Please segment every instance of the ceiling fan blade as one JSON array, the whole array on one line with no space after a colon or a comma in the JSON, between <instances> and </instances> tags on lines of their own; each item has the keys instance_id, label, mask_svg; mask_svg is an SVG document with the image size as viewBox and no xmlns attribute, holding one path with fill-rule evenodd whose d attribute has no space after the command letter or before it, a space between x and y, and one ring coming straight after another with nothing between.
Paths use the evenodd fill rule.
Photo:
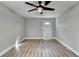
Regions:
<instances>
[{"instance_id":1,"label":"ceiling fan blade","mask_svg":"<svg viewBox=\"0 0 79 59\"><path fill-rule=\"evenodd\" d=\"M45 6L49 4L51 1L45 1Z\"/></svg>"},{"instance_id":2,"label":"ceiling fan blade","mask_svg":"<svg viewBox=\"0 0 79 59\"><path fill-rule=\"evenodd\" d=\"M56 10L54 8L44 7L43 8L44 10L48 10L52 11Z\"/></svg>"},{"instance_id":3,"label":"ceiling fan blade","mask_svg":"<svg viewBox=\"0 0 79 59\"><path fill-rule=\"evenodd\" d=\"M41 5L42 1L38 1L39 5Z\"/></svg>"},{"instance_id":4,"label":"ceiling fan blade","mask_svg":"<svg viewBox=\"0 0 79 59\"><path fill-rule=\"evenodd\" d=\"M36 8L34 9L27 11L30 12L36 10Z\"/></svg>"},{"instance_id":5,"label":"ceiling fan blade","mask_svg":"<svg viewBox=\"0 0 79 59\"><path fill-rule=\"evenodd\" d=\"M24 3L32 6L37 7L36 5L26 2Z\"/></svg>"}]
</instances>

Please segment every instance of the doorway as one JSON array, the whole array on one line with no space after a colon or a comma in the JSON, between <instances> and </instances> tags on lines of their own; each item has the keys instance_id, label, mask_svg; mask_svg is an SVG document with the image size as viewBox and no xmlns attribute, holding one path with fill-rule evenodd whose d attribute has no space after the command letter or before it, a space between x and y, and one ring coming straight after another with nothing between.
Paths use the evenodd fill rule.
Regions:
<instances>
[{"instance_id":1,"label":"doorway","mask_svg":"<svg viewBox=\"0 0 79 59\"><path fill-rule=\"evenodd\" d=\"M52 21L50 20L44 20L43 23L43 27L42 25L43 31L43 39L46 40L52 39Z\"/></svg>"}]
</instances>

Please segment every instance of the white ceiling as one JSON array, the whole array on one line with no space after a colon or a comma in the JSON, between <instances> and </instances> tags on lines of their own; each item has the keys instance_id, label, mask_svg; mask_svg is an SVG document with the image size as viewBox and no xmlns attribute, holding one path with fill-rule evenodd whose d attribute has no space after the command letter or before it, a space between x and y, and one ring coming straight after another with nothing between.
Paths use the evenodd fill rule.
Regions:
<instances>
[{"instance_id":1,"label":"white ceiling","mask_svg":"<svg viewBox=\"0 0 79 59\"><path fill-rule=\"evenodd\" d=\"M55 11L44 11L44 12L41 16L38 12L37 14L37 11L27 12L29 10L34 8L34 7L27 5L26 5L24 1L4 1L0 2L1 3L3 3L5 5L10 9L14 11L25 18L53 18L58 16L68 9L69 8L78 2L79 1L52 1L48 6L52 8L55 8ZM37 2L38 1L27 1L36 5L38 5Z\"/></svg>"}]
</instances>

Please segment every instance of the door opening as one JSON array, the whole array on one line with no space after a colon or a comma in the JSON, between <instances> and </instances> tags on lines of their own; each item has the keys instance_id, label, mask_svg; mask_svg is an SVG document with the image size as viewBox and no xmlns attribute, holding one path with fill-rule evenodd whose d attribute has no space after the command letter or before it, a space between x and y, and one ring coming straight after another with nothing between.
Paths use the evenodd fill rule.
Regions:
<instances>
[{"instance_id":1,"label":"door opening","mask_svg":"<svg viewBox=\"0 0 79 59\"><path fill-rule=\"evenodd\" d=\"M49 21L45 20L47 21L44 20L43 23L43 27L42 25L43 31L43 39L48 40L48 39L52 39L52 24L51 26L52 22L53 21Z\"/></svg>"}]
</instances>

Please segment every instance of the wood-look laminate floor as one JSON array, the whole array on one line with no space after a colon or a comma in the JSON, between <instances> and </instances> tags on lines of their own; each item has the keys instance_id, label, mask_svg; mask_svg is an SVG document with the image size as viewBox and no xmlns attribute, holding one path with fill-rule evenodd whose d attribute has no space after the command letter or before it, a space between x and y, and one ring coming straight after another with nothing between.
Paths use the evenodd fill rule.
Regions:
<instances>
[{"instance_id":1,"label":"wood-look laminate floor","mask_svg":"<svg viewBox=\"0 0 79 59\"><path fill-rule=\"evenodd\" d=\"M15 47L3 55L2 57L77 57L74 53L67 49L65 48L67 47L65 47L57 41L55 40L24 40L19 47Z\"/></svg>"}]
</instances>

